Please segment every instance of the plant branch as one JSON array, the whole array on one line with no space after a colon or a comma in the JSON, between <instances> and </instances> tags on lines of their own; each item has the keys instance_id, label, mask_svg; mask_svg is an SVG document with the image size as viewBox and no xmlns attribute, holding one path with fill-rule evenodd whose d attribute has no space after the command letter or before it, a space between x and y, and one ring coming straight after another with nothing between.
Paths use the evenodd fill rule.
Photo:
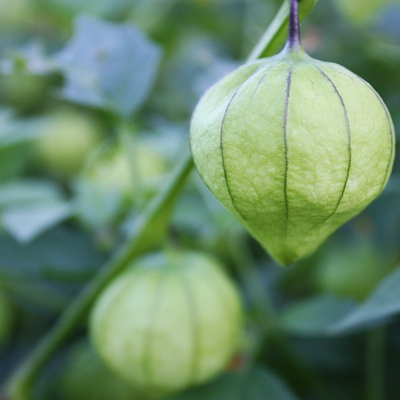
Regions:
<instances>
[{"instance_id":1,"label":"plant branch","mask_svg":"<svg viewBox=\"0 0 400 400\"><path fill-rule=\"evenodd\" d=\"M298 4L298 0L291 0L290 5L289 29L288 42L288 46L290 49L297 50L301 47L300 40L299 14Z\"/></svg>"}]
</instances>

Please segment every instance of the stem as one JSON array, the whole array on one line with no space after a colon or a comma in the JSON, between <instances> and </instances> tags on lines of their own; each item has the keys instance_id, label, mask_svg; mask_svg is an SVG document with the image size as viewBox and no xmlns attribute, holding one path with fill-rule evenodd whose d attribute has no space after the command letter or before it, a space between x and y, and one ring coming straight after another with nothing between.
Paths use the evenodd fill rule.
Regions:
<instances>
[{"instance_id":1,"label":"stem","mask_svg":"<svg viewBox=\"0 0 400 400\"><path fill-rule=\"evenodd\" d=\"M365 398L367 400L385 400L385 384L384 380L385 374L385 357L386 327L378 327L367 332L366 355Z\"/></svg>"},{"instance_id":2,"label":"stem","mask_svg":"<svg viewBox=\"0 0 400 400\"><path fill-rule=\"evenodd\" d=\"M298 0L290 0L290 7L289 28L289 32L288 37L287 46L290 50L295 51L299 50L301 47L300 36L299 17L299 13Z\"/></svg>"},{"instance_id":3,"label":"stem","mask_svg":"<svg viewBox=\"0 0 400 400\"><path fill-rule=\"evenodd\" d=\"M285 0L279 10L275 17L248 57L247 62L256 60L261 57L266 57L274 55L280 48L287 38L287 31L289 24L290 6L288 0ZM298 4L294 4L298 9L298 19L302 20L311 12L317 1L318 0L303 0Z\"/></svg>"}]
</instances>

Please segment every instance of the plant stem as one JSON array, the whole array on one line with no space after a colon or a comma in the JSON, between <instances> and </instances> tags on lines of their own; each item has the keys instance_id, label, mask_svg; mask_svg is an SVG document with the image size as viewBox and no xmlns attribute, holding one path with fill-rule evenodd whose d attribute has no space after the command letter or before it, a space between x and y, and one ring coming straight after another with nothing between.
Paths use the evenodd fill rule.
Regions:
<instances>
[{"instance_id":1,"label":"plant stem","mask_svg":"<svg viewBox=\"0 0 400 400\"><path fill-rule=\"evenodd\" d=\"M76 299L68 307L55 325L42 339L37 346L20 365L9 378L5 385L5 395L8 400L29 400L31 387L41 369L56 351L67 339L86 316L97 296L108 283L131 262L133 257L160 244L159 241L164 238L173 204L193 166L193 160L189 154L183 161L164 188L149 205L140 218L136 233L111 260L99 272ZM285 0L281 8L269 27L247 59L249 62L262 56L272 55L285 42L282 33L287 25L289 14L289 9ZM307 11L311 11L312 5Z\"/></svg>"},{"instance_id":2,"label":"plant stem","mask_svg":"<svg viewBox=\"0 0 400 400\"><path fill-rule=\"evenodd\" d=\"M301 45L300 38L299 15L298 0L291 0L290 5L289 29L288 39L287 43L287 47L291 50L295 51L300 49Z\"/></svg>"},{"instance_id":3,"label":"plant stem","mask_svg":"<svg viewBox=\"0 0 400 400\"><path fill-rule=\"evenodd\" d=\"M385 400L385 384L384 380L385 376L385 361L386 327L378 327L367 332L366 345L366 363L365 386L365 400Z\"/></svg>"},{"instance_id":4,"label":"plant stem","mask_svg":"<svg viewBox=\"0 0 400 400\"><path fill-rule=\"evenodd\" d=\"M287 31L289 23L290 7L289 0L285 0L283 3L274 19L269 26L252 51L247 59L247 62L256 60L261 57L266 57L275 54L285 42L287 38ZM301 0L298 5L299 17L300 21L304 19L312 10L318 0Z\"/></svg>"}]
</instances>

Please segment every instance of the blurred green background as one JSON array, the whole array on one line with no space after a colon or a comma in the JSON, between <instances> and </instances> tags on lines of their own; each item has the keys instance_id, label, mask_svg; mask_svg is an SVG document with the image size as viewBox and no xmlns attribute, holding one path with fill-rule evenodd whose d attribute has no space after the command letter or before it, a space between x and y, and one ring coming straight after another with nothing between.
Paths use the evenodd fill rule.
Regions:
<instances>
[{"instance_id":1,"label":"blurred green background","mask_svg":"<svg viewBox=\"0 0 400 400\"><path fill-rule=\"evenodd\" d=\"M136 218L155 194L178 159L188 152L189 118L199 97L213 82L243 62L280 7L281 1L267 0L0 0L0 345L0 384L125 238L133 233ZM172 240L182 247L203 250L219 257L242 289L248 308L248 329L242 356L257 338L261 337L257 301L268 293L285 330L303 361L318 373L328 390L345 399L367 399L368 379L376 375L384 387L385 399L400 399L400 326L397 314L400 310L400 271L400 165L396 160L392 176L382 195L359 216L340 229L311 257L285 269L279 268L216 201L194 172L180 197L169 228ZM320 0L302 27L302 45L311 56L343 65L367 80L386 102L398 133L400 129L400 0ZM78 395L82 382L73 385L67 371L75 363L95 365L95 357L88 348L78 357L75 340L85 335L85 327L58 353L35 387L37 398L100 399L99 391ZM274 372L298 399L316 398L279 351L279 345L266 341L257 355L257 364ZM115 23L114 27L135 26L131 49L122 47L118 31L107 31L111 25L101 25L101 20ZM92 50L99 59L113 53L119 64L90 75ZM183 395L185 399L229 399L222 389L218 396L207 390ZM377 355L371 354L375 329L383 330L383 350ZM250 294L244 281L255 272L260 287ZM97 364L95 372L88 372L87 382L108 374ZM260 387L260 398L267 398L268 390ZM137 76L142 86L130 80L129 75ZM146 66L134 60L149 57ZM126 397L125 389L111 389ZM126 89L133 88L132 102ZM245 264L255 265L255 269L243 268ZM256 375L254 381L265 379Z\"/></svg>"}]
</instances>

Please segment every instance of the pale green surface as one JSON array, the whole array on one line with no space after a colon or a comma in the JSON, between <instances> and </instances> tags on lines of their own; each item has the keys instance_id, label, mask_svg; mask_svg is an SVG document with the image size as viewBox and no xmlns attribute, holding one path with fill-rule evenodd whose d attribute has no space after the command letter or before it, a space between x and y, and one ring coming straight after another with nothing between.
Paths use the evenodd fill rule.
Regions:
<instances>
[{"instance_id":1,"label":"pale green surface","mask_svg":"<svg viewBox=\"0 0 400 400\"><path fill-rule=\"evenodd\" d=\"M382 101L370 86L360 78L341 66L315 60L300 52L280 55L247 65L234 71L212 87L201 99L193 115L191 127L191 148L196 166L204 181L214 194L243 224L279 263L286 265L313 252L338 227L363 210L383 189L389 177L394 157L394 129L388 113ZM284 129L286 96L290 70L291 74L290 94L287 107L286 138Z\"/></svg>"},{"instance_id":2,"label":"pale green surface","mask_svg":"<svg viewBox=\"0 0 400 400\"><path fill-rule=\"evenodd\" d=\"M242 325L242 308L239 294L233 283L226 277L215 260L198 253L173 253L169 258L160 255L146 258L139 262L113 282L100 297L94 307L90 322L92 340L100 355L110 367L145 392L156 394L172 392L208 380L224 369L238 348Z\"/></svg>"},{"instance_id":3,"label":"pale green surface","mask_svg":"<svg viewBox=\"0 0 400 400\"><path fill-rule=\"evenodd\" d=\"M6 341L10 335L12 323L12 312L11 307L9 301L0 290L0 350L4 346Z\"/></svg>"}]
</instances>

